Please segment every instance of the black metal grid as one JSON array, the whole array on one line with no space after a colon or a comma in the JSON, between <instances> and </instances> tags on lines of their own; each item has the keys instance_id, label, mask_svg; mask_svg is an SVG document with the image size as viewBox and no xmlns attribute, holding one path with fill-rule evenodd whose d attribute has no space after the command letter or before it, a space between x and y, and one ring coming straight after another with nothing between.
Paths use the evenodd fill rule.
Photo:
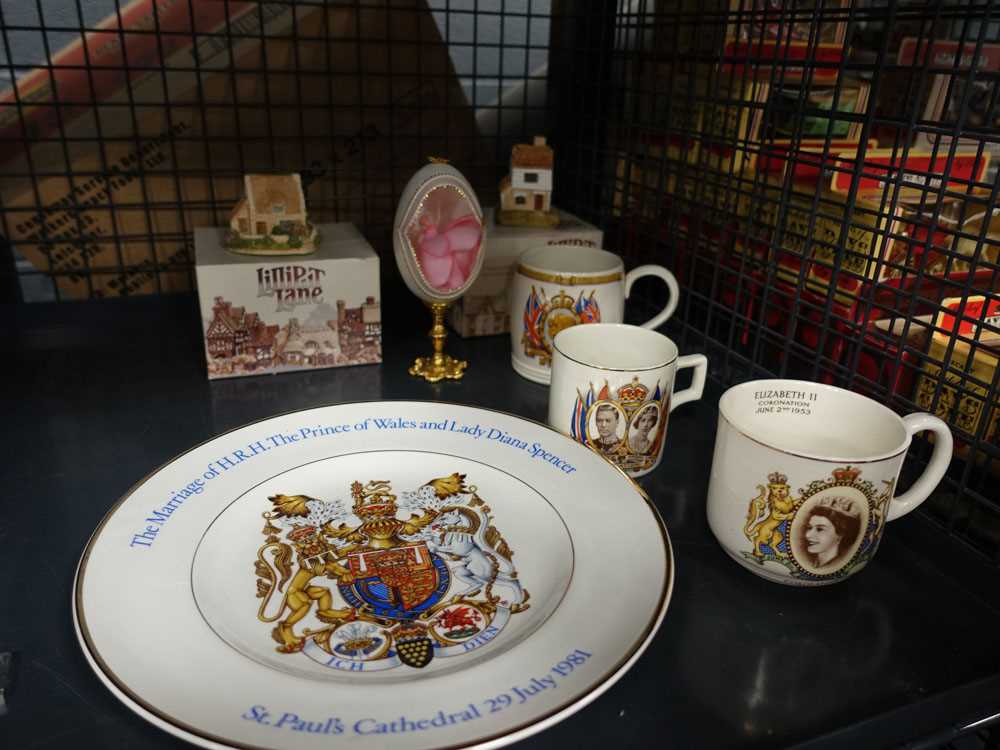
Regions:
<instances>
[{"instance_id":1,"label":"black metal grid","mask_svg":"<svg viewBox=\"0 0 1000 750\"><path fill-rule=\"evenodd\" d=\"M946 480L924 509L945 531L1000 564L1000 450L996 433L999 370L979 371L956 355L971 347L985 357L984 324L970 339L945 331L940 349L930 345L942 300L980 294L998 298L998 236L970 218L997 205L1000 93L994 50L1000 31L996 2L917 3L881 0L635 0L589 4L564 0L412 0L335 2L36 0L32 3L0 2L0 71L17 83L0 103L0 219L10 253L1 293L11 298L59 300L191 291L191 229L225 222L245 171L302 171L311 215L321 221L353 221L384 254L397 198L408 177L430 155L447 155L469 178L486 206L494 203L512 144L544 131L556 149L556 204L598 223L629 265L652 260L675 270L684 295L671 329L682 350L708 352L713 376L726 383L777 375L825 381L867 393L902 413L927 409L947 417L960 444ZM860 201L876 147L897 162L923 151L942 160L946 182L916 168L893 173L882 192ZM992 167L974 179L956 174L961 163L990 155ZM639 287L630 315L656 307L656 288ZM857 138L857 161L837 163L845 132ZM917 472L931 448L919 440L907 470ZM928 96L944 91L945 114L930 112ZM60 48L87 39L76 58L61 57ZM923 54L949 43L968 55ZM843 194L826 190L838 170L845 177ZM863 85L868 87L868 103L847 112ZM962 409L979 403L979 420L968 420ZM820 176L799 179L808 167Z\"/></svg>"},{"instance_id":2,"label":"black metal grid","mask_svg":"<svg viewBox=\"0 0 1000 750\"><path fill-rule=\"evenodd\" d=\"M592 161L602 169L604 191L595 205L609 229L609 243L624 250L631 264L655 260L676 270L684 292L678 317L672 324L682 351L706 350L715 376L728 383L759 377L793 377L831 383L867 394L900 412L932 411L950 422L958 446L948 476L922 510L951 535L1000 564L1000 444L995 423L1000 412L999 370L973 363L997 360L981 337L999 332L963 305L956 310L959 320L978 323L970 336L934 326L944 300L979 295L1000 299L999 234L970 219L997 206L996 148L1000 147L1000 71L994 57L1000 31L996 3L814 2L648 0L618 3L613 49L604 60L611 106L602 105ZM904 488L926 464L932 445L918 439L901 483ZM874 195L865 192L883 151L897 166ZM857 111L837 111L840 100L850 102L860 83L869 86L868 104ZM937 84L946 95L944 115L930 113L927 99ZM924 152L937 166L910 166ZM836 173L842 173L842 195L830 191ZM836 38L842 29L840 52L820 41ZM988 169L964 174L963 163L978 169L992 156ZM857 158L839 162L836 155L854 149ZM854 129L857 145L837 143ZM950 43L966 53L947 58ZM908 60L899 50L908 44L915 51ZM765 34L778 40L769 49Z\"/></svg>"},{"instance_id":3,"label":"black metal grid","mask_svg":"<svg viewBox=\"0 0 1000 750\"><path fill-rule=\"evenodd\" d=\"M187 292L193 287L191 237L193 227L223 224L240 193L240 176L250 171L302 172L311 216L320 221L353 221L382 250L402 185L429 156L446 156L461 167L482 196L495 195L513 144L529 133L544 131L552 0L415 0L323 2L316 0L170 0L33 0L29 3L0 2L0 73L15 84L0 101L0 220L10 248L4 292L23 301L84 299L135 294Z\"/></svg>"},{"instance_id":4,"label":"black metal grid","mask_svg":"<svg viewBox=\"0 0 1000 750\"><path fill-rule=\"evenodd\" d=\"M931 349L934 320L945 298L999 297L998 237L968 219L998 204L1000 73L984 53L1000 42L996 0L976 2L693 0L532 0L250 1L229 0L150 2L140 23L126 0L0 0L0 71L17 84L0 103L0 220L7 250L0 295L17 301L93 299L104 296L191 292L191 229L225 222L246 171L302 171L311 214L320 221L353 221L386 258L391 219L402 185L429 154L448 156L469 178L486 206L494 203L512 144L544 131L556 149L556 204L602 226L608 248L624 255L629 266L652 261L673 268L682 284L682 305L669 326L682 351L706 351L713 377L727 384L755 377L788 376L828 382L868 394L902 413L928 409L951 421L959 446L944 483L920 512L987 561L1000 565L1000 449L994 424L1000 411L1000 370L977 372L957 355L967 346L986 353L983 324L971 338L945 331L942 346ZM872 200L858 201L875 147L899 161L923 149L943 158L949 181L908 195L901 170ZM968 725L913 746L996 746L996 725ZM924 54L900 63L900 48L908 37L916 51L950 41L971 52L971 61ZM954 176L961 154L994 155L991 169L975 179ZM658 307L658 288L639 286L628 312L637 321ZM769 60L762 50L766 35L785 41L794 30L802 43ZM837 165L843 130L857 130L858 161ZM851 98L860 81L869 85L868 104L853 112L830 111ZM912 478L928 460L931 446L919 440L906 467ZM941 83L951 112L935 116L928 109L928 95ZM848 178L842 197L822 190L839 170ZM78 59L67 62L58 50L89 38ZM963 420L963 398L982 405L978 421ZM820 44L843 29L840 55ZM795 178L806 167L821 173L813 181ZM776 159L787 166L770 173L760 166ZM847 243L874 222L865 242ZM127 51L122 58L94 59L116 49ZM718 125L746 118L755 128ZM742 46L725 40L745 30Z\"/></svg>"}]
</instances>

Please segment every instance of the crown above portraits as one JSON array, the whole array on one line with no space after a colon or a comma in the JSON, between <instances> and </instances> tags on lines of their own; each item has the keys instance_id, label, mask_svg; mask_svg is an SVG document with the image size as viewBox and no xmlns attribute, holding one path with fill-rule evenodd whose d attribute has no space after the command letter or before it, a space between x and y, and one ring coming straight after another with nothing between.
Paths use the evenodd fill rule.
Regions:
<instances>
[{"instance_id":1,"label":"crown above portraits","mask_svg":"<svg viewBox=\"0 0 1000 750\"><path fill-rule=\"evenodd\" d=\"M617 391L618 401L628 410L635 408L642 404L647 398L649 393L649 389L640 383L637 377L634 377L631 383L620 387Z\"/></svg>"},{"instance_id":2,"label":"crown above portraits","mask_svg":"<svg viewBox=\"0 0 1000 750\"><path fill-rule=\"evenodd\" d=\"M838 482L852 483L862 472L858 469L849 466L834 470L832 473L833 478Z\"/></svg>"},{"instance_id":3,"label":"crown above portraits","mask_svg":"<svg viewBox=\"0 0 1000 750\"><path fill-rule=\"evenodd\" d=\"M775 472L768 475L768 480L769 484L779 486L787 486L787 476L779 472Z\"/></svg>"}]
</instances>

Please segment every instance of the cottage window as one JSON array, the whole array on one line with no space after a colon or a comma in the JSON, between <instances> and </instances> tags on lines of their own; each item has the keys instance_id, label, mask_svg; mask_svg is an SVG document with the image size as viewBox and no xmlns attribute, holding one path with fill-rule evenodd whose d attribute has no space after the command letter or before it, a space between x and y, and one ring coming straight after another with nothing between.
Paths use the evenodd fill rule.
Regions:
<instances>
[{"instance_id":1,"label":"cottage window","mask_svg":"<svg viewBox=\"0 0 1000 750\"><path fill-rule=\"evenodd\" d=\"M518 205L523 205L527 202L526 201L525 197L523 195L519 195L515 197L515 204Z\"/></svg>"},{"instance_id":2,"label":"cottage window","mask_svg":"<svg viewBox=\"0 0 1000 750\"><path fill-rule=\"evenodd\" d=\"M524 175L524 181L527 183L536 183L539 181L539 177L538 173L527 173L527 171Z\"/></svg>"},{"instance_id":3,"label":"cottage window","mask_svg":"<svg viewBox=\"0 0 1000 750\"><path fill-rule=\"evenodd\" d=\"M272 213L277 214L283 214L285 211L285 203L276 203L272 205Z\"/></svg>"}]
</instances>

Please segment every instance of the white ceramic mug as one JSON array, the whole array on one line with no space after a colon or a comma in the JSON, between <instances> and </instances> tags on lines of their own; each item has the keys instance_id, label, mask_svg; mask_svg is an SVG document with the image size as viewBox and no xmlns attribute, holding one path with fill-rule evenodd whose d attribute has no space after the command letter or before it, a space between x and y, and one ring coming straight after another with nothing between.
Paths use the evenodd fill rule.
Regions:
<instances>
[{"instance_id":1,"label":"white ceramic mug","mask_svg":"<svg viewBox=\"0 0 1000 750\"><path fill-rule=\"evenodd\" d=\"M658 332L627 324L593 324L565 329L556 336L553 343L552 379L549 397L548 424L604 455L634 477L642 476L658 466L662 458L669 414L678 405L701 398L707 371L707 358L701 354L680 356L675 343ZM688 367L694 368L692 384L684 390L673 393L676 371Z\"/></svg>"},{"instance_id":2,"label":"white ceramic mug","mask_svg":"<svg viewBox=\"0 0 1000 750\"><path fill-rule=\"evenodd\" d=\"M809 586L832 584L864 568L877 549L886 523L907 513L922 503L942 479L951 459L953 439L946 423L927 413L917 413L901 417L884 405L851 391L807 381L759 379L729 388L720 399L718 429L710 481L707 510L709 525L725 551L742 566L769 580L790 585ZM894 497L895 485L913 435L926 429L935 433L935 445L927 468L907 492Z\"/></svg>"},{"instance_id":3,"label":"white ceramic mug","mask_svg":"<svg viewBox=\"0 0 1000 750\"><path fill-rule=\"evenodd\" d=\"M553 338L562 330L581 323L619 323L623 321L625 301L635 281L644 276L656 276L665 282L670 293L662 311L641 326L653 329L669 319L678 305L679 291L675 277L664 266L642 265L625 274L622 258L608 251L594 248L555 245L532 248L521 255L516 266L510 293L511 346L512 366L517 373L532 381L544 384L550 383Z\"/></svg>"}]
</instances>

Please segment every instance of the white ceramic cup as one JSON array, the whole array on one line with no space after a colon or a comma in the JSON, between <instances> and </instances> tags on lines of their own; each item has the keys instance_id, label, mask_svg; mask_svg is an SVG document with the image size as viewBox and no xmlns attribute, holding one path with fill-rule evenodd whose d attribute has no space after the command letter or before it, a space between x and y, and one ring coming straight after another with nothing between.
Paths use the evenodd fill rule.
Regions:
<instances>
[{"instance_id":1,"label":"white ceramic cup","mask_svg":"<svg viewBox=\"0 0 1000 750\"><path fill-rule=\"evenodd\" d=\"M621 257L602 249L556 245L531 248L521 255L516 265L510 292L511 349L512 365L517 373L532 381L544 384L550 383L553 338L562 330L581 323L619 323L623 321L625 301L635 281L644 276L656 276L666 283L669 293L666 304L658 314L641 326L654 329L669 319L678 305L679 291L674 275L661 265L642 265L626 273Z\"/></svg>"},{"instance_id":2,"label":"white ceramic cup","mask_svg":"<svg viewBox=\"0 0 1000 750\"><path fill-rule=\"evenodd\" d=\"M571 327L560 332L553 341L552 379L549 397L548 424L601 453L634 477L642 476L658 466L662 458L669 414L678 405L701 398L707 371L707 358L700 354L680 356L674 342L658 332L627 324L595 324ZM676 371L688 367L694 368L692 384L684 390L673 393Z\"/></svg>"},{"instance_id":3,"label":"white ceramic cup","mask_svg":"<svg viewBox=\"0 0 1000 750\"><path fill-rule=\"evenodd\" d=\"M723 549L740 565L769 580L790 585L809 586L832 584L862 569L875 553L886 523L907 513L922 503L942 479L951 459L953 439L945 422L929 414L917 413L901 417L885 406L852 391L806 381L788 380L762 380L743 383L727 390L720 399L718 427L708 495L708 523ZM923 474L905 494L894 496L895 485L913 435L927 429L936 435L932 456Z\"/></svg>"}]
</instances>

